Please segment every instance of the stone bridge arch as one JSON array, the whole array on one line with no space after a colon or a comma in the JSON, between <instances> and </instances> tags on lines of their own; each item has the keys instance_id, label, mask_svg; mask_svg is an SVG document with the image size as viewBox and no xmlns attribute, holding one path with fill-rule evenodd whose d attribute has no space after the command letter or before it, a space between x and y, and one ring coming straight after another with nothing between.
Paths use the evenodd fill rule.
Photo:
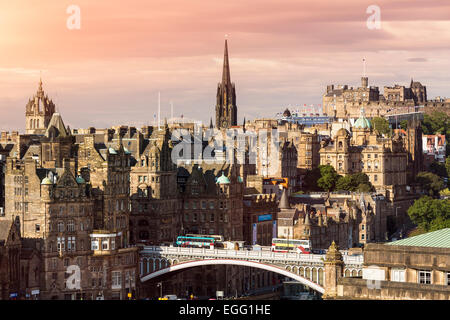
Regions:
<instances>
[{"instance_id":1,"label":"stone bridge arch","mask_svg":"<svg viewBox=\"0 0 450 320\"><path fill-rule=\"evenodd\" d=\"M325 288L320 285L293 272L277 266L254 261L234 259L204 259L200 260L193 260L176 264L170 265L169 266L158 270L141 277L141 283L168 273L180 270L199 266L214 265L233 265L253 267L280 274L298 281L304 285L322 294L325 292Z\"/></svg>"}]
</instances>

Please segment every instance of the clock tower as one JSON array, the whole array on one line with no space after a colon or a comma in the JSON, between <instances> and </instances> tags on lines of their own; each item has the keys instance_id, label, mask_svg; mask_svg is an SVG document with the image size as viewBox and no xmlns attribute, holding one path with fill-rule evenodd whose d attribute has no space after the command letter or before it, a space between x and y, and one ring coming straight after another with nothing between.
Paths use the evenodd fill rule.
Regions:
<instances>
[{"instance_id":1,"label":"clock tower","mask_svg":"<svg viewBox=\"0 0 450 320\"><path fill-rule=\"evenodd\" d=\"M227 40L225 40L224 62L223 65L222 82L218 84L217 91L216 114L216 128L220 129L224 129L237 125L237 111L235 89L235 84L231 82L229 65L228 52Z\"/></svg>"}]
</instances>

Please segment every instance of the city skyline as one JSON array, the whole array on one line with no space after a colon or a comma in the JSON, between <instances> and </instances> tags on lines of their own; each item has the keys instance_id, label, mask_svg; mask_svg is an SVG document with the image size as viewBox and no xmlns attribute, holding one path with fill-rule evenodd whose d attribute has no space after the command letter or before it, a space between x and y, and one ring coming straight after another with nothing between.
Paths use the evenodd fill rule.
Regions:
<instances>
[{"instance_id":1,"label":"city skyline","mask_svg":"<svg viewBox=\"0 0 450 320\"><path fill-rule=\"evenodd\" d=\"M158 107L158 92L161 92L161 120L171 115L170 101L174 106L174 115L197 119L207 124L214 113L216 85L220 81L223 57L223 43L226 34L229 41L231 77L236 84L239 124L245 118L272 116L287 105L320 104L327 84L335 83L357 86L363 71L362 58L366 59L369 84L380 86L398 84L407 86L412 77L428 87L430 98L449 95L445 83L449 49L448 4L443 1L419 1L411 5L405 1L377 2L381 10L381 30L369 30L365 24L369 16L365 10L373 3L352 0L324 6L323 0L312 4L303 1L259 2L258 8L252 8L250 2L233 2L222 5L194 1L187 11L176 0L167 5L157 0L143 5L133 1L125 9L120 3L96 4L78 1L81 12L81 29L69 30L66 26L68 4L45 1L31 11L24 3L15 3L1 8L0 79L3 89L0 98L0 110L4 116L0 122L2 130L24 129L22 111L27 101L36 91L41 73L45 91L54 102L70 127L107 127L120 124L151 124Z\"/></svg>"}]
</instances>

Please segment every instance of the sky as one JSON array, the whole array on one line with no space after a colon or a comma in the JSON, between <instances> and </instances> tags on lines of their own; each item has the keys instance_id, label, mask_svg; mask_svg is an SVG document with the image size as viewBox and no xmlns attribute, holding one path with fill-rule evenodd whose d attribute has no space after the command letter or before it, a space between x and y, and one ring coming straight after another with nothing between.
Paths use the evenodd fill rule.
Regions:
<instances>
[{"instance_id":1,"label":"sky","mask_svg":"<svg viewBox=\"0 0 450 320\"><path fill-rule=\"evenodd\" d=\"M171 116L170 102L173 104L174 116L200 120L208 124L215 111L217 83L221 80L225 36L228 40L231 77L236 86L238 120L273 116L290 105L320 104L327 84L346 84L358 87L363 71L363 57L366 61L366 73L372 86L410 85L411 77L427 86L428 98L439 96L450 97L450 0L343 0L337 1L307 0L127 0L69 0L12 1L0 0L0 131L25 130L25 103L36 93L41 75L44 90L55 103L64 120L71 128L106 127L122 124L140 126L153 123L158 107L158 92L161 92L161 119ZM374 12L366 10L375 4L380 10L380 29L369 28ZM79 7L79 15L71 9Z\"/></svg>"}]
</instances>

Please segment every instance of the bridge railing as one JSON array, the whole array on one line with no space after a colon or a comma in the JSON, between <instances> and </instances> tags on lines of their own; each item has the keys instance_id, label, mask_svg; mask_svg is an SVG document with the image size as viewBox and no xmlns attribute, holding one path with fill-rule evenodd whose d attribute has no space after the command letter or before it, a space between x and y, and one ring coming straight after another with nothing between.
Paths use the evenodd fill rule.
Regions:
<instances>
[{"instance_id":1,"label":"bridge railing","mask_svg":"<svg viewBox=\"0 0 450 320\"><path fill-rule=\"evenodd\" d=\"M196 248L174 247L152 246L147 246L140 252L144 254L147 253L149 254L154 253L183 255L209 257L241 258L249 260L255 259L272 260L292 260L322 263L325 255L313 254L302 254L291 252L286 253L260 250L236 250L216 249Z\"/></svg>"}]
</instances>

